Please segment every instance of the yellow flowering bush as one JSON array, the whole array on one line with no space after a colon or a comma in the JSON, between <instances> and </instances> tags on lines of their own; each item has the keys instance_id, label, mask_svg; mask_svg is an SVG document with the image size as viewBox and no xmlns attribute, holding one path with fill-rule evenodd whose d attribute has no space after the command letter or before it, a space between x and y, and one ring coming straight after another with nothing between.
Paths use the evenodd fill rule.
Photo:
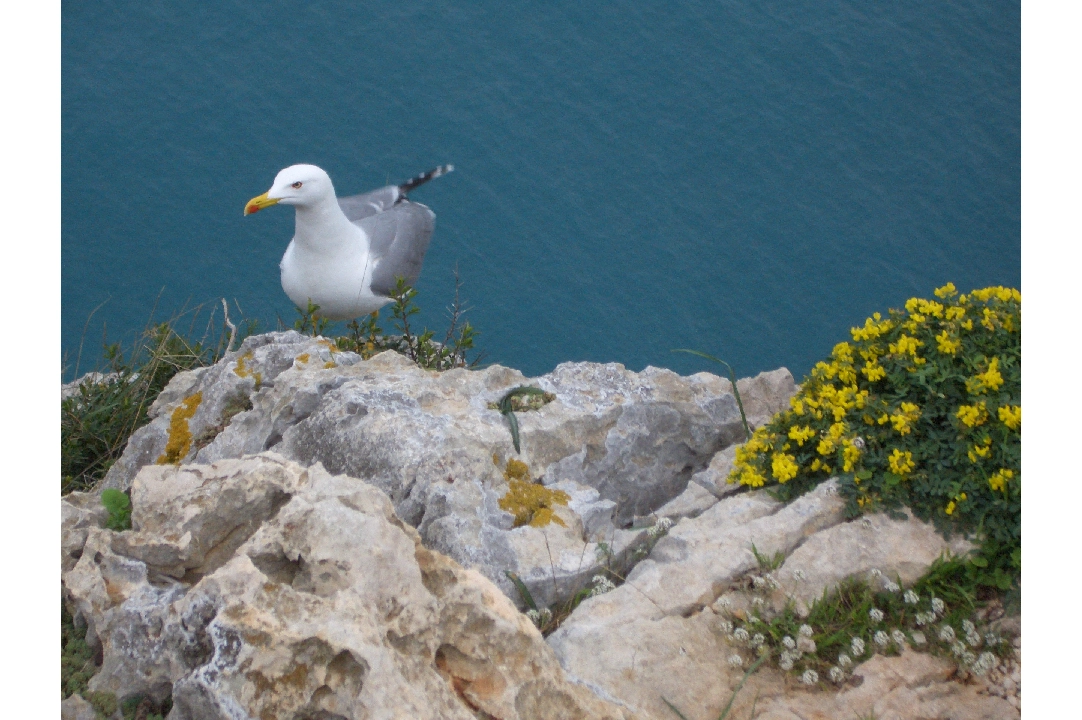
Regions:
<instances>
[{"instance_id":1,"label":"yellow flowering bush","mask_svg":"<svg viewBox=\"0 0 1082 720\"><path fill-rule=\"evenodd\" d=\"M1017 577L1020 566L1021 442L1021 294L1013 288L991 287L960 295L951 282L935 291L936 300L910 298L904 309L875 314L850 332L852 340L836 344L829 359L816 364L787 410L756 431L738 451L729 481L755 487L770 485L774 494L784 501L805 492L827 479L838 475L850 516L884 510L892 513L904 505L948 534L953 531L976 535L982 543L982 554L1002 586L1004 576Z\"/></svg>"}]
</instances>

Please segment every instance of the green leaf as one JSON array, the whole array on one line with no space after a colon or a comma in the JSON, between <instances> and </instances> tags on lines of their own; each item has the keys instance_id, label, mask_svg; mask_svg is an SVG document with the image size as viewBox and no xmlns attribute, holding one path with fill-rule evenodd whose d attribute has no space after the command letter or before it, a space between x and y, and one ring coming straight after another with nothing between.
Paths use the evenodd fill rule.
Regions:
<instances>
[{"instance_id":1,"label":"green leaf","mask_svg":"<svg viewBox=\"0 0 1082 720\"><path fill-rule=\"evenodd\" d=\"M523 600L531 610L538 611L536 604L531 594L526 586L521 580L518 575L510 571L504 571L505 575L515 586Z\"/></svg>"},{"instance_id":2,"label":"green leaf","mask_svg":"<svg viewBox=\"0 0 1082 720\"><path fill-rule=\"evenodd\" d=\"M103 505L109 513L109 518L107 522L107 528L120 531L131 528L130 516L131 512L131 503L129 497L124 493L112 487L103 491L101 499Z\"/></svg>"}]
</instances>

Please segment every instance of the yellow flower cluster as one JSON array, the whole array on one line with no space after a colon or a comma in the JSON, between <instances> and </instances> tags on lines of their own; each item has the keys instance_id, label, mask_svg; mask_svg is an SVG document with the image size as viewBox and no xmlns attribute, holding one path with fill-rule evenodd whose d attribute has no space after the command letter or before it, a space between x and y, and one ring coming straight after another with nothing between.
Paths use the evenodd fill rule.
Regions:
<instances>
[{"instance_id":1,"label":"yellow flower cluster","mask_svg":"<svg viewBox=\"0 0 1082 720\"><path fill-rule=\"evenodd\" d=\"M912 472L915 466L911 451L901 451L895 448L887 460L891 471L897 475L904 476Z\"/></svg>"},{"instance_id":2,"label":"yellow flower cluster","mask_svg":"<svg viewBox=\"0 0 1082 720\"><path fill-rule=\"evenodd\" d=\"M737 452L729 481L752 487L784 483L787 493L802 492L806 484L839 473L850 473L859 488L854 499L861 508L876 507L882 501L926 492L923 482L908 482L895 490L883 485L882 472L923 480L935 461L925 467L927 454L944 443L921 436L924 427L939 427L944 415L957 417L957 445L974 465L952 470L969 492L985 485L967 485L969 478L985 478L993 493L1019 484L1018 468L1001 467L1016 462L1003 452L1016 436L1004 440L1004 433L1020 430L1021 406L1005 404L999 393L1017 378L1017 356L989 350L991 337L999 345L1018 341L1001 333L1020 330L1020 292L1006 288L987 288L959 296L951 282L935 290L935 300L911 298L902 310L891 310L887 317L877 313L850 331L851 341L836 344L828 359L815 365L787 410L760 429ZM940 495L927 508L956 516L967 493L960 492L944 506ZM964 382L969 397L959 406L948 386ZM903 371L918 374L910 384ZM980 504L965 516L984 511Z\"/></svg>"},{"instance_id":3,"label":"yellow flower cluster","mask_svg":"<svg viewBox=\"0 0 1082 720\"><path fill-rule=\"evenodd\" d=\"M998 411L999 420L1010 429L1015 430L1019 428L1021 424L1021 410L1020 406L1001 406Z\"/></svg>"},{"instance_id":4,"label":"yellow flower cluster","mask_svg":"<svg viewBox=\"0 0 1082 720\"><path fill-rule=\"evenodd\" d=\"M1008 481L1014 477L1014 472L1009 469L1000 469L989 478L988 483L991 489L996 492L1000 492L1005 488Z\"/></svg>"},{"instance_id":5,"label":"yellow flower cluster","mask_svg":"<svg viewBox=\"0 0 1082 720\"><path fill-rule=\"evenodd\" d=\"M919 407L912 403L906 402L902 402L897 410L889 416L889 420L894 429L901 435L905 435L909 434L913 423L920 418L921 412ZM879 423L883 425L885 421L881 418Z\"/></svg>"},{"instance_id":6,"label":"yellow flower cluster","mask_svg":"<svg viewBox=\"0 0 1082 720\"><path fill-rule=\"evenodd\" d=\"M804 442L814 437L817 433L808 426L802 426L804 427L794 425L789 431L788 437L798 443L798 446L803 446Z\"/></svg>"},{"instance_id":7,"label":"yellow flower cluster","mask_svg":"<svg viewBox=\"0 0 1082 720\"><path fill-rule=\"evenodd\" d=\"M946 507L945 512L948 516L952 515L955 510L958 506L958 504L967 499L967 495L963 492L950 501Z\"/></svg>"},{"instance_id":8,"label":"yellow flower cluster","mask_svg":"<svg viewBox=\"0 0 1082 720\"><path fill-rule=\"evenodd\" d=\"M968 427L976 427L984 423L988 416L986 408L985 401L983 399L974 405L961 405L955 415Z\"/></svg>"},{"instance_id":9,"label":"yellow flower cluster","mask_svg":"<svg viewBox=\"0 0 1082 720\"><path fill-rule=\"evenodd\" d=\"M793 478L798 474L799 468L793 456L785 453L775 453L772 457L772 474L780 483L784 483Z\"/></svg>"},{"instance_id":10,"label":"yellow flower cluster","mask_svg":"<svg viewBox=\"0 0 1082 720\"><path fill-rule=\"evenodd\" d=\"M972 463L978 463L980 458L987 458L991 451L992 438L986 435L983 439L974 444L968 452L968 457Z\"/></svg>"},{"instance_id":11,"label":"yellow flower cluster","mask_svg":"<svg viewBox=\"0 0 1082 720\"><path fill-rule=\"evenodd\" d=\"M966 381L967 392L974 395L980 394L986 391L996 391L1004 382L1001 374L999 371L999 361L998 357L993 357L989 362L987 370L983 373L979 373Z\"/></svg>"},{"instance_id":12,"label":"yellow flower cluster","mask_svg":"<svg viewBox=\"0 0 1082 720\"><path fill-rule=\"evenodd\" d=\"M937 349L942 353L954 356L961 347L961 341L956 339L951 338L947 330L943 330L940 334L936 335Z\"/></svg>"}]
</instances>

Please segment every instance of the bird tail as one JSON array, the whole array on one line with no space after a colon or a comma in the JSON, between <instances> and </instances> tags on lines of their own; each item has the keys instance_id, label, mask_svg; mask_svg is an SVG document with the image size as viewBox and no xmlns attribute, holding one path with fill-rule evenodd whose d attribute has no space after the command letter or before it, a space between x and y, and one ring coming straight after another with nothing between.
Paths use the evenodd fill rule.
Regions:
<instances>
[{"instance_id":1,"label":"bird tail","mask_svg":"<svg viewBox=\"0 0 1082 720\"><path fill-rule=\"evenodd\" d=\"M434 169L419 175L399 185L398 188L403 195L433 179L437 178L454 170L454 166L450 164L438 166Z\"/></svg>"}]
</instances>

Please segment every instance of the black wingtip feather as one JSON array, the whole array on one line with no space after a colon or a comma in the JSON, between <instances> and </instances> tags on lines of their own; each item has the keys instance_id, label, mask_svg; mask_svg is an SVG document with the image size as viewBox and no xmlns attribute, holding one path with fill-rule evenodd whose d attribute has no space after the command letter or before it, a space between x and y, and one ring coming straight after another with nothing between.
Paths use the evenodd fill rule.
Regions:
<instances>
[{"instance_id":1,"label":"black wingtip feather","mask_svg":"<svg viewBox=\"0 0 1082 720\"><path fill-rule=\"evenodd\" d=\"M437 178L454 170L454 166L450 164L438 166L434 169L419 175L399 185L399 190L404 194L420 186L433 179Z\"/></svg>"}]
</instances>

